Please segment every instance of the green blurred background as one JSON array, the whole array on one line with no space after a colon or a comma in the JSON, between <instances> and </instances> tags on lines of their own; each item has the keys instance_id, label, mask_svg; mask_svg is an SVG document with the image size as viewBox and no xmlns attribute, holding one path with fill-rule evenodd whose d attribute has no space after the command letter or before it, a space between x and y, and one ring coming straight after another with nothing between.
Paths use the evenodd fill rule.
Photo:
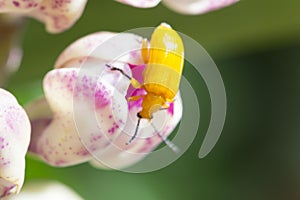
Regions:
<instances>
[{"instance_id":1,"label":"green blurred background","mask_svg":"<svg viewBox=\"0 0 300 200\"><path fill-rule=\"evenodd\" d=\"M161 4L157 8L142 10L119 4L110 0L95 1L90 0L82 17L71 29L61 34L53 35L46 33L42 24L34 20L29 20L23 39L24 57L20 70L9 80L8 87L24 105L30 99L42 94L41 84L42 78L53 66L56 58L65 47L75 40L89 33L106 30L120 32L133 28L155 26L164 21L169 23L177 30L195 39L207 50L218 66L226 88L228 103L227 119L221 138L211 153L203 159L198 159L198 152L208 125L210 113L208 93L201 77L193 77L193 73L186 67L184 73L197 90L200 101L201 115L200 129L196 138L192 145L182 157L171 165L161 170L145 174L131 174L114 171L97 170L87 164L64 168L53 168L27 157L26 181L37 178L58 180L70 186L86 199L128 199L161 200L170 199L174 200L189 199L220 200L228 199L259 200L300 200L300 125L299 121L300 117L299 105L300 95L300 0L282 0L242 0L237 4L228 8L199 16L184 16L169 10Z\"/></svg>"}]
</instances>

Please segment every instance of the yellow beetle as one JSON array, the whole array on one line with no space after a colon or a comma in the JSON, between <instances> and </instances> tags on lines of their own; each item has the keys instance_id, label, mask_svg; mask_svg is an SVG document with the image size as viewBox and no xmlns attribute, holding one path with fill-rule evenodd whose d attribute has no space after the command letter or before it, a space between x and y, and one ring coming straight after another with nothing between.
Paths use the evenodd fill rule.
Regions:
<instances>
[{"instance_id":1,"label":"yellow beetle","mask_svg":"<svg viewBox=\"0 0 300 200\"><path fill-rule=\"evenodd\" d=\"M137 100L141 97L143 99L142 104L142 110L137 114L138 120L135 132L131 139L126 143L129 144L134 140L137 134L139 125L141 119L146 119L151 120L153 113L154 113L163 108L167 108L168 106L173 100L178 91L183 68L184 56L184 49L182 41L178 33L171 28L168 24L162 22L154 31L151 37L150 46L145 38L144 42L143 40L142 56L146 65L143 75L144 82L141 84L136 80L126 74L120 69L107 65L110 69L119 71L128 78L129 78L134 88L143 88L147 93L143 96L135 96L130 98L129 100ZM169 147L175 150L175 146L170 141L165 138L153 127L157 133Z\"/></svg>"}]
</instances>

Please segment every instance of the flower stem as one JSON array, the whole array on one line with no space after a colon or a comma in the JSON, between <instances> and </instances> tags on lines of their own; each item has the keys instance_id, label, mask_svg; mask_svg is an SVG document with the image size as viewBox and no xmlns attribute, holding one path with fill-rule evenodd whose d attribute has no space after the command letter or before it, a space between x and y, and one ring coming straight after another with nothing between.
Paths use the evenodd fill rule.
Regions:
<instances>
[{"instance_id":1,"label":"flower stem","mask_svg":"<svg viewBox=\"0 0 300 200\"><path fill-rule=\"evenodd\" d=\"M0 87L4 86L9 75L17 70L20 64L20 63L22 56L22 51L20 47L19 46L21 38L21 36L23 32L24 24L25 20L21 17L7 14L0 14Z\"/></svg>"}]
</instances>

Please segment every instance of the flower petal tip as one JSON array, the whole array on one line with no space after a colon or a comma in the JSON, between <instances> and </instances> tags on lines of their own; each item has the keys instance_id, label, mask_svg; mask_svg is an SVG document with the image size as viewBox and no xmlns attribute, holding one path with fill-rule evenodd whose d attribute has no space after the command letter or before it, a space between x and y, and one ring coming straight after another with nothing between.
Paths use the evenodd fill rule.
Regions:
<instances>
[{"instance_id":1,"label":"flower petal tip","mask_svg":"<svg viewBox=\"0 0 300 200\"><path fill-rule=\"evenodd\" d=\"M160 2L160 0L115 0L118 2L129 5L134 7L141 8L149 8L157 6Z\"/></svg>"},{"instance_id":2,"label":"flower petal tip","mask_svg":"<svg viewBox=\"0 0 300 200\"><path fill-rule=\"evenodd\" d=\"M77 194L70 188L63 184L56 181L40 180L36 180L32 181L32 179L30 182L26 183L20 193L12 198L11 200L24 200L41 199L45 200L52 199L67 199L78 200L82 200L84 199Z\"/></svg>"},{"instance_id":3,"label":"flower petal tip","mask_svg":"<svg viewBox=\"0 0 300 200\"><path fill-rule=\"evenodd\" d=\"M190 1L183 0L175 0L177 1L171 0L164 0L163 2L166 6L175 11L182 14L193 15L203 14L209 12L220 9L224 7L226 7L239 1L240 0L188 0Z\"/></svg>"},{"instance_id":4,"label":"flower petal tip","mask_svg":"<svg viewBox=\"0 0 300 200\"><path fill-rule=\"evenodd\" d=\"M68 29L79 19L82 14L86 4L88 0L64 1L42 0L30 0L26 1L22 0L9 0L5 1L0 1L0 13L4 13L15 14L33 17L42 22L46 24L46 30L51 33L59 33L64 31Z\"/></svg>"}]
</instances>

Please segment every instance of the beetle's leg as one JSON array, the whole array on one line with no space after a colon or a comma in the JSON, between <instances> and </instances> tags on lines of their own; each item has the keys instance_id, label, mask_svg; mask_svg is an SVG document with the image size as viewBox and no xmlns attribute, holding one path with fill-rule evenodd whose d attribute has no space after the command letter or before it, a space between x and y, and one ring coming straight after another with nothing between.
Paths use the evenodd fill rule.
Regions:
<instances>
[{"instance_id":1,"label":"beetle's leg","mask_svg":"<svg viewBox=\"0 0 300 200\"><path fill-rule=\"evenodd\" d=\"M171 106L169 105L175 101L175 99L168 99L167 97L166 102L166 104L165 102L159 110L166 110Z\"/></svg>"},{"instance_id":2,"label":"beetle's leg","mask_svg":"<svg viewBox=\"0 0 300 200\"><path fill-rule=\"evenodd\" d=\"M142 46L141 53L144 63L148 63L149 55L149 43L147 39L145 37L142 41Z\"/></svg>"},{"instance_id":3,"label":"beetle's leg","mask_svg":"<svg viewBox=\"0 0 300 200\"><path fill-rule=\"evenodd\" d=\"M141 118L142 119L139 115L138 113L137 117L138 115L138 119L136 127L134 134L130 139L127 143L126 141L126 145L128 145L136 138L138 131L140 123Z\"/></svg>"},{"instance_id":4,"label":"beetle's leg","mask_svg":"<svg viewBox=\"0 0 300 200\"><path fill-rule=\"evenodd\" d=\"M154 130L157 134L162 140L172 151L176 153L180 153L180 149L172 142L166 137L162 135L161 134L152 123L150 123Z\"/></svg>"},{"instance_id":5,"label":"beetle's leg","mask_svg":"<svg viewBox=\"0 0 300 200\"><path fill-rule=\"evenodd\" d=\"M169 109L171 103L175 103L173 102L177 100L175 99L168 99L167 97L166 102L166 103L162 105L162 107L158 110L165 110Z\"/></svg>"},{"instance_id":6,"label":"beetle's leg","mask_svg":"<svg viewBox=\"0 0 300 200\"><path fill-rule=\"evenodd\" d=\"M128 101L136 101L143 97L143 95L141 96L132 96L127 98Z\"/></svg>"},{"instance_id":7,"label":"beetle's leg","mask_svg":"<svg viewBox=\"0 0 300 200\"><path fill-rule=\"evenodd\" d=\"M130 80L131 84L134 88L140 88L141 86L141 85L137 80L132 77L131 77L122 70L122 69L114 67L108 64L106 64L106 68L107 67L112 71L118 71L123 75Z\"/></svg>"},{"instance_id":8,"label":"beetle's leg","mask_svg":"<svg viewBox=\"0 0 300 200\"><path fill-rule=\"evenodd\" d=\"M172 103L176 100L174 99L168 99L167 97L166 101L169 103Z\"/></svg>"},{"instance_id":9,"label":"beetle's leg","mask_svg":"<svg viewBox=\"0 0 300 200\"><path fill-rule=\"evenodd\" d=\"M166 103L163 105L162 106L159 110L167 110L169 108L169 104Z\"/></svg>"}]
</instances>

